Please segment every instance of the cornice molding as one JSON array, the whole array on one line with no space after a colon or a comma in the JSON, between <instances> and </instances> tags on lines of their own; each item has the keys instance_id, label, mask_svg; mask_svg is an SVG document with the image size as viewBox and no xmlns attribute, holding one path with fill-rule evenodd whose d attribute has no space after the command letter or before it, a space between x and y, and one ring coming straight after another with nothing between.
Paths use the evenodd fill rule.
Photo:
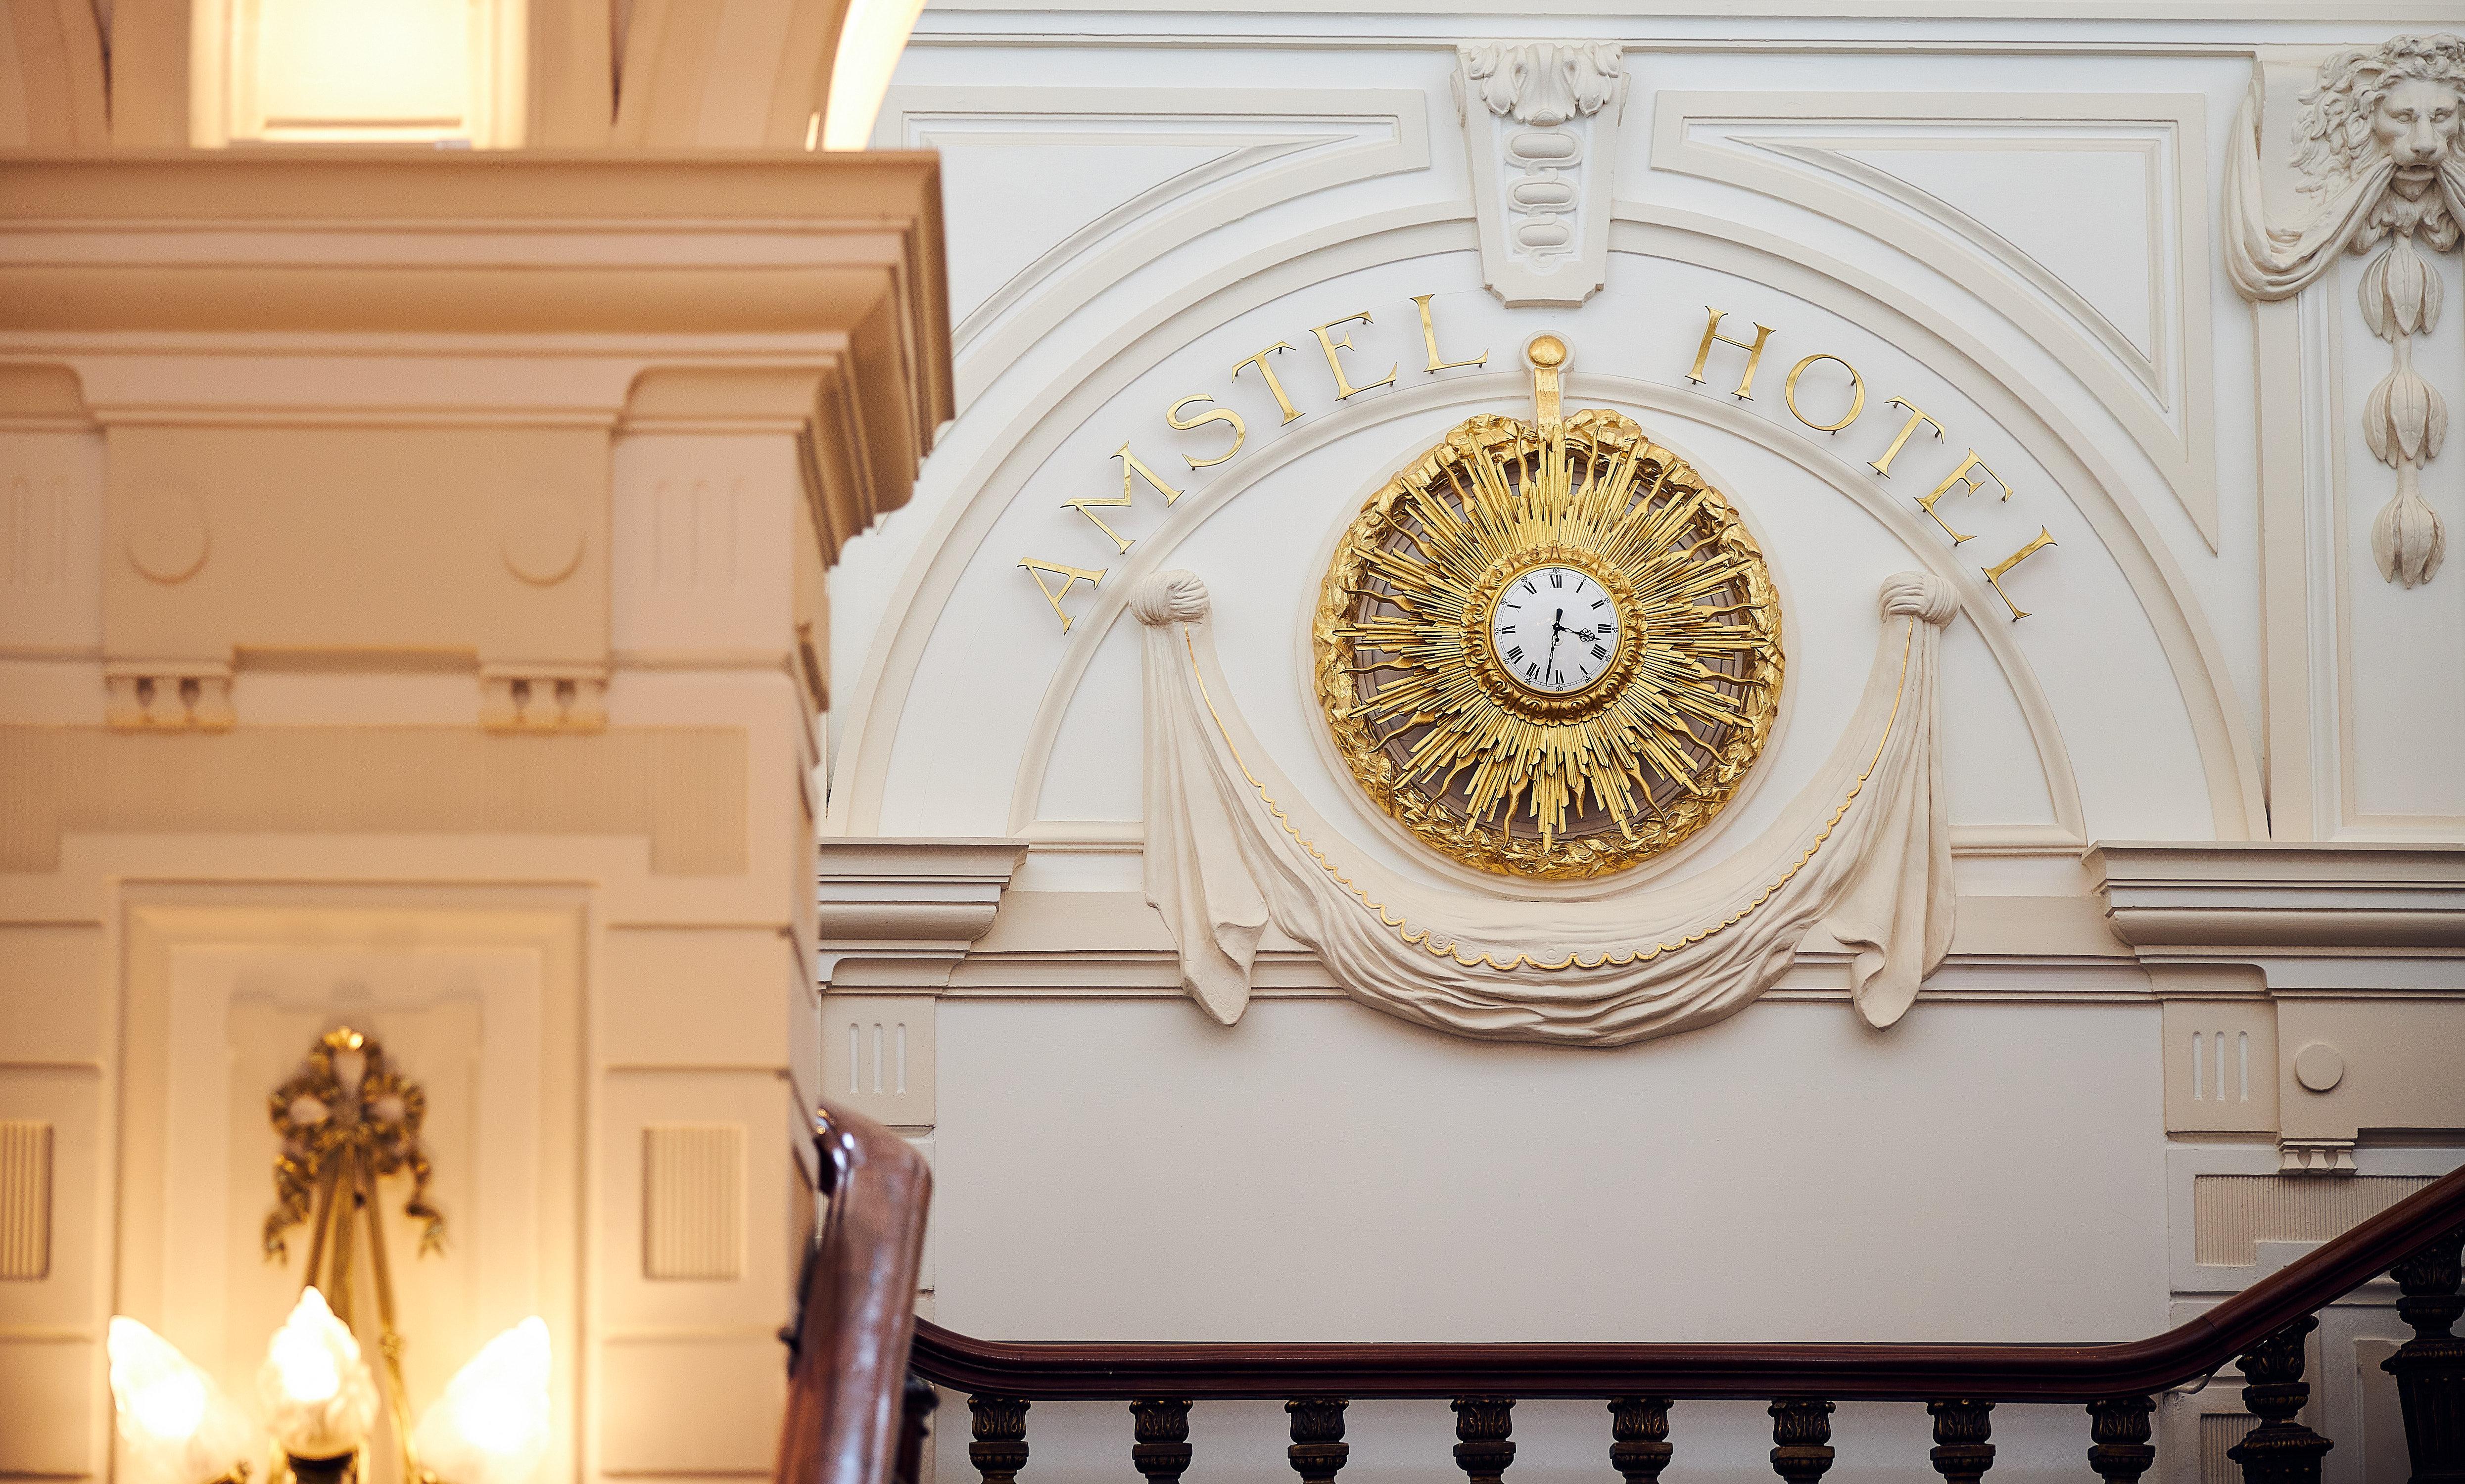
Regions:
<instances>
[{"instance_id":1,"label":"cornice molding","mask_svg":"<svg viewBox=\"0 0 2465 1484\"><path fill-rule=\"evenodd\" d=\"M717 372L734 392L748 373L781 381L778 413L806 440L827 563L846 539L908 499L919 459L953 410L938 158L916 152L520 152L270 148L0 156L0 360L74 367L97 421L298 421L300 409L244 403L265 388L178 369L234 353L300 359L446 355L484 379L493 361L603 365L606 373L529 378L566 399L548 420L616 423L638 376ZM355 416L460 421L453 375L403 379L399 408L353 407ZM690 393L634 410L652 421L704 410Z\"/></svg>"},{"instance_id":2,"label":"cornice molding","mask_svg":"<svg viewBox=\"0 0 2465 1484\"><path fill-rule=\"evenodd\" d=\"M2465 846L2433 843L2097 842L2083 858L2107 901L2107 917L2115 934L2148 957L2190 950L2274 953L2292 950L2448 957L2465 954Z\"/></svg>"},{"instance_id":3,"label":"cornice molding","mask_svg":"<svg viewBox=\"0 0 2465 1484\"><path fill-rule=\"evenodd\" d=\"M833 990L861 988L932 991L947 985L952 969L991 927L1004 893L1030 848L1026 840L982 837L948 838L826 837L816 843L816 893L821 983Z\"/></svg>"}]
</instances>

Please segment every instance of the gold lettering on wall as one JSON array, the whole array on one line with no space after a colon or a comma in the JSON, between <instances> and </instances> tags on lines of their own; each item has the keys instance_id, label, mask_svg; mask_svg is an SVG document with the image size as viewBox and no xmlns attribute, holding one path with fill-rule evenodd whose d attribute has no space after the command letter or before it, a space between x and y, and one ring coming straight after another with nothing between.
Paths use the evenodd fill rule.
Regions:
<instances>
[{"instance_id":1,"label":"gold lettering on wall","mask_svg":"<svg viewBox=\"0 0 2465 1484\"><path fill-rule=\"evenodd\" d=\"M2003 489L2002 498L2008 500L2012 494L2008 485L1986 465L1972 447L1960 465L1928 495L1918 498L1917 504L1952 537L1955 546L1972 538L1970 534L1960 533L1945 521L1937 509L1937 501L1956 488L1963 494L1974 493L1987 479L1990 479Z\"/></svg>"},{"instance_id":2,"label":"gold lettering on wall","mask_svg":"<svg viewBox=\"0 0 2465 1484\"><path fill-rule=\"evenodd\" d=\"M1921 423L1930 426L1937 442L1943 439L1943 429L1937 421L1911 403L1899 397L1887 400L1886 406L1901 408L1909 412L1910 416L1880 458L1869 463L1876 474L1889 478L1891 465Z\"/></svg>"},{"instance_id":3,"label":"gold lettering on wall","mask_svg":"<svg viewBox=\"0 0 2465 1484\"><path fill-rule=\"evenodd\" d=\"M2029 611L2018 609L2002 587L2000 581L2021 563L2044 547L2056 544L2049 530L2042 526L2038 535L2002 562L1990 567L1981 568L1995 591L2010 610L2013 622L2030 615Z\"/></svg>"},{"instance_id":4,"label":"gold lettering on wall","mask_svg":"<svg viewBox=\"0 0 2465 1484\"><path fill-rule=\"evenodd\" d=\"M1861 414L1866 397L1864 382L1855 367L1837 356L1827 353L1817 353L1804 358L1793 365L1785 382L1785 401L1791 414L1808 427L1827 432L1835 432L1850 426ZM1853 397L1847 412L1835 422L1819 423L1807 416L1797 404L1797 393L1801 376L1809 367L1822 361L1833 361L1850 373Z\"/></svg>"},{"instance_id":5,"label":"gold lettering on wall","mask_svg":"<svg viewBox=\"0 0 2465 1484\"><path fill-rule=\"evenodd\" d=\"M1751 386L1766 343L1774 330L1757 322L1755 339L1749 343L1720 334L1720 326L1726 313L1706 305L1709 319L1693 365L1688 374L1688 380L1699 385L1705 383L1704 372L1713 344L1717 342L1748 351L1748 359L1738 386L1732 395L1742 400L1752 400Z\"/></svg>"},{"instance_id":6,"label":"gold lettering on wall","mask_svg":"<svg viewBox=\"0 0 2465 1484\"><path fill-rule=\"evenodd\" d=\"M1428 361L1425 371L1433 373L1446 369L1468 365L1484 366L1489 352L1485 349L1475 358L1450 362L1442 361L1432 320L1431 302L1435 294L1412 296L1412 301L1417 307Z\"/></svg>"},{"instance_id":7,"label":"gold lettering on wall","mask_svg":"<svg viewBox=\"0 0 2465 1484\"><path fill-rule=\"evenodd\" d=\"M1337 388L1339 401L1346 400L1362 391L1391 386L1395 383L1398 365L1391 365L1384 379L1355 388L1348 383L1337 352L1353 350L1348 331L1341 337L1331 337L1328 332L1337 326L1357 322L1366 325L1373 322L1370 313L1365 310L1313 328L1311 333L1316 337L1324 354Z\"/></svg>"},{"instance_id":8,"label":"gold lettering on wall","mask_svg":"<svg viewBox=\"0 0 2465 1484\"><path fill-rule=\"evenodd\" d=\"M1293 405L1267 359L1273 354L1293 348L1286 343L1279 341L1252 356L1236 363L1231 376L1236 383L1241 370L1254 365L1257 366L1282 412L1280 427L1303 416Z\"/></svg>"},{"instance_id":9,"label":"gold lettering on wall","mask_svg":"<svg viewBox=\"0 0 2465 1484\"><path fill-rule=\"evenodd\" d=\"M1134 541L1120 536L1092 507L1113 508L1131 506L1132 497L1125 478L1125 487L1121 496L1104 498L1085 497L1064 501L1061 508L1077 511L1093 522L1104 535L1115 543L1120 553L1126 554Z\"/></svg>"},{"instance_id":10,"label":"gold lettering on wall","mask_svg":"<svg viewBox=\"0 0 2465 1484\"><path fill-rule=\"evenodd\" d=\"M1076 582L1084 581L1094 589L1099 587L1107 569L1091 570L1034 559L1021 559L1017 565L1027 570L1060 620L1062 631L1066 635L1072 626L1073 617L1061 605ZM1046 574L1063 579L1057 589L1046 582Z\"/></svg>"},{"instance_id":11,"label":"gold lettering on wall","mask_svg":"<svg viewBox=\"0 0 2465 1484\"><path fill-rule=\"evenodd\" d=\"M1144 478L1151 487L1164 496L1168 507L1180 497L1182 492L1161 480L1149 467L1135 455L1127 440L1113 456L1123 461L1122 477L1124 503L1133 491L1132 476Z\"/></svg>"},{"instance_id":12,"label":"gold lettering on wall","mask_svg":"<svg viewBox=\"0 0 2465 1484\"><path fill-rule=\"evenodd\" d=\"M1211 422L1227 422L1233 431L1233 441L1224 453L1214 457L1203 460L1184 454L1185 460L1192 471L1227 462L1239 452L1246 440L1247 429L1245 420L1232 409L1218 407L1185 421L1180 414L1193 403L1210 403L1214 400L1207 394L1191 394L1174 403L1166 413L1167 425L1179 431L1191 431Z\"/></svg>"}]
</instances>

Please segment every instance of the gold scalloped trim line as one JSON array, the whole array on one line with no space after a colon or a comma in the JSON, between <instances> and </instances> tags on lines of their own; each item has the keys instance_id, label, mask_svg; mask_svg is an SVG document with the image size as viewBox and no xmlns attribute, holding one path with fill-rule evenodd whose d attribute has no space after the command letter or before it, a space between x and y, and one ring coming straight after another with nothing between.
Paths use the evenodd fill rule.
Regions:
<instances>
[{"instance_id":1,"label":"gold scalloped trim line","mask_svg":"<svg viewBox=\"0 0 2465 1484\"><path fill-rule=\"evenodd\" d=\"M1912 615L1904 641L1902 661L1891 711L1875 752L1812 843L1799 858L1743 906L1721 920L1671 943L1656 943L1647 950L1605 954L1589 962L1572 951L1559 962L1543 962L1520 953L1503 963L1484 952L1466 959L1454 941L1442 945L1431 941L1431 930L1411 930L1406 918L1395 916L1343 875L1313 842L1302 836L1246 764L1208 690L1187 623L1182 626L1194 681L1219 734L1244 778L1286 832L1316 863L1404 941L1469 968L1483 966L1501 972L1521 968L1554 971L1630 965L1696 944L1744 919L1797 875L1826 843L1877 767L1894 731L1904 691L1919 616Z\"/></svg>"}]
</instances>

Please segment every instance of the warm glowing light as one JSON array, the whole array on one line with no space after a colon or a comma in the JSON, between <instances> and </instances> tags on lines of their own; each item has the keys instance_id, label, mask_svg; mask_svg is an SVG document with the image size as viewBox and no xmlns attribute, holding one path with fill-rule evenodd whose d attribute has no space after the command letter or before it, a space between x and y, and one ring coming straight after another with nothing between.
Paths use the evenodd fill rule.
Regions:
<instances>
[{"instance_id":1,"label":"warm glowing light","mask_svg":"<svg viewBox=\"0 0 2465 1484\"><path fill-rule=\"evenodd\" d=\"M427 1410L413 1433L412 1448L423 1469L454 1484L522 1484L535 1473L546 1452L550 1429L548 1389L551 1357L548 1332L543 1320L535 1316L496 1337L450 1381L443 1395Z\"/></svg>"},{"instance_id":2,"label":"warm glowing light","mask_svg":"<svg viewBox=\"0 0 2465 1484\"><path fill-rule=\"evenodd\" d=\"M113 1317L107 1338L111 1383L121 1433L127 1446L127 1475L133 1484L190 1484L218 1475L257 1451L253 1427L206 1374L146 1325L126 1317Z\"/></svg>"},{"instance_id":3,"label":"warm glowing light","mask_svg":"<svg viewBox=\"0 0 2465 1484\"><path fill-rule=\"evenodd\" d=\"M374 1378L348 1328L332 1314L320 1291L310 1286L272 1341L259 1375L259 1387L275 1439L288 1453L306 1458L330 1458L353 1451L371 1429L380 1405Z\"/></svg>"},{"instance_id":4,"label":"warm glowing light","mask_svg":"<svg viewBox=\"0 0 2465 1484\"><path fill-rule=\"evenodd\" d=\"M850 0L833 67L827 101L828 114L821 131L821 146L834 151L867 148L875 122L899 57L923 6L923 0Z\"/></svg>"}]
</instances>

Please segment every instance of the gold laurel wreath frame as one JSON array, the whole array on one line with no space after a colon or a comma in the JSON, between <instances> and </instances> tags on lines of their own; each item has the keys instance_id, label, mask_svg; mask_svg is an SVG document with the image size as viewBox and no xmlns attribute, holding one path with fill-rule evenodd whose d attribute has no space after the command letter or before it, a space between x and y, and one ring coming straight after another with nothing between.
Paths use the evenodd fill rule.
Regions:
<instances>
[{"instance_id":1,"label":"gold laurel wreath frame","mask_svg":"<svg viewBox=\"0 0 2465 1484\"><path fill-rule=\"evenodd\" d=\"M1547 880L1610 875L1672 849L1709 824L1736 793L1773 728L1783 671L1779 598L1761 552L1723 496L1626 416L1598 409L1556 418L1556 365L1535 343L1537 423L1482 413L1461 423L1373 494L1340 543L1322 586L1312 632L1318 692L1339 752L1370 798L1427 845L1474 869ZM1497 593L1522 572L1555 564L1588 571L1620 602L1620 650L1599 679L1567 697L1529 692L1499 673L1485 632ZM1519 533L1470 581L1443 582L1399 605L1392 582L1399 546L1432 556L1421 512L1441 502L1460 504L1470 523ZM1422 713L1380 737L1375 694L1363 695L1364 671L1408 671L1468 664L1472 685L1453 718ZM1388 745L1417 723L1470 727L1496 803L1469 812L1446 792L1462 761L1434 781ZM1711 645L1740 657L1732 674L1663 643L1657 652L1642 594L1688 590L1737 600L1711 609L1736 617ZM1650 684L1685 736L1645 737L1620 695ZM1606 524L1569 482L1580 466L1588 490L1606 478L1629 496ZM1637 520L1661 539L1619 561L1615 552ZM1589 833L1556 829L1571 797ZM1397 636L1410 630L1420 659L1410 660ZM1711 740L1697 736L1687 718L1719 728ZM1366 615L1374 604L1398 609L1403 618ZM1422 561L1418 570L1443 577L1443 563ZM1517 508L1538 498L1558 509Z\"/></svg>"}]
</instances>

